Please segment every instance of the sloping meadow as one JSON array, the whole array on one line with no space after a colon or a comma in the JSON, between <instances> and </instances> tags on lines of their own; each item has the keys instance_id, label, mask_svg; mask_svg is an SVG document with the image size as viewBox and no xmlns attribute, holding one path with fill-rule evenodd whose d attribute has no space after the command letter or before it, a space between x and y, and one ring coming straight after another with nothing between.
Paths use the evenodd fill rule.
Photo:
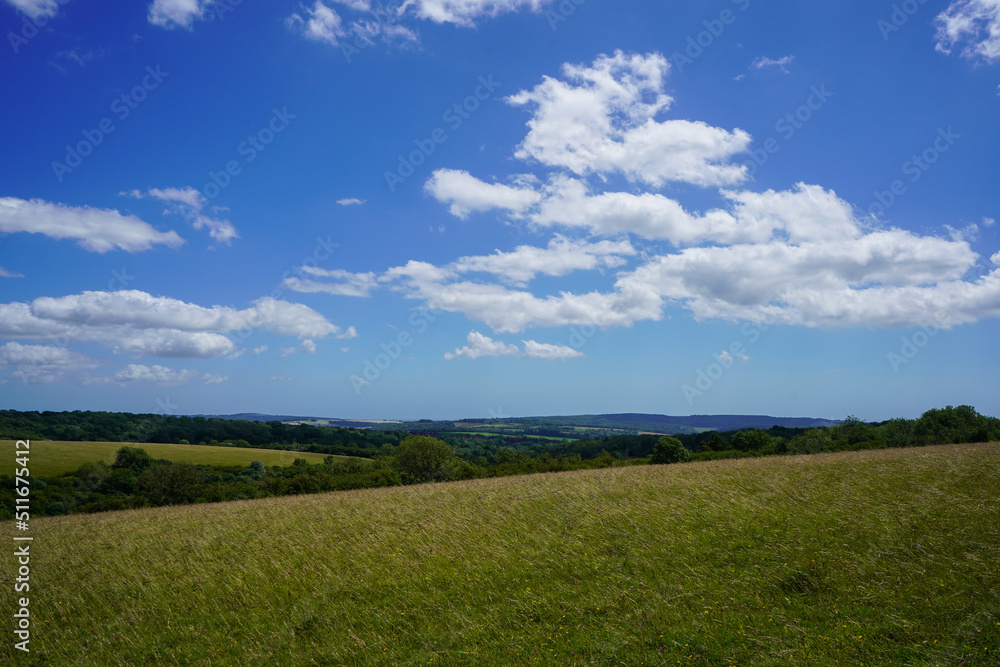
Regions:
<instances>
[{"instance_id":1,"label":"sloping meadow","mask_svg":"<svg viewBox=\"0 0 1000 667\"><path fill-rule=\"evenodd\" d=\"M1000 444L950 446L610 469L32 520L31 654L3 642L0 659L15 664L456 665L820 664L993 665L1000 663ZM14 559L8 555L3 570L4 608L14 609Z\"/></svg>"}]
</instances>

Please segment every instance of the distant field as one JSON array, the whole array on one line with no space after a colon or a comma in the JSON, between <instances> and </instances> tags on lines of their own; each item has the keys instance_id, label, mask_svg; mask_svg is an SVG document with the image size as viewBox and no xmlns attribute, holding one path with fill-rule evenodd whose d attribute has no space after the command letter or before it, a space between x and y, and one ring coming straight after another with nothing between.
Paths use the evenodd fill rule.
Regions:
<instances>
[{"instance_id":1,"label":"distant field","mask_svg":"<svg viewBox=\"0 0 1000 667\"><path fill-rule=\"evenodd\" d=\"M262 449L190 445L102 442L41 441L32 440L30 444L30 471L34 477L48 477L75 470L82 464L102 460L110 464L114 461L115 453L123 446L138 447L147 451L153 458L181 462L206 465L245 466L256 459L268 466L282 466L291 465L295 458L302 458L311 463L321 463L325 456L321 454ZM0 474L10 475L13 471L14 440L0 441L0 451L4 452L5 460Z\"/></svg>"},{"instance_id":2,"label":"distant field","mask_svg":"<svg viewBox=\"0 0 1000 667\"><path fill-rule=\"evenodd\" d=\"M2 664L407 665L991 665L1000 659L1000 445L991 444L621 468L32 520L31 561L32 653L16 655L9 638L0 645ZM13 559L8 554L0 579L4 609L12 610Z\"/></svg>"},{"instance_id":3,"label":"distant field","mask_svg":"<svg viewBox=\"0 0 1000 667\"><path fill-rule=\"evenodd\" d=\"M524 437L530 439L539 439L565 441L572 441L576 438L570 438L555 436L523 435L519 434L508 434L504 437ZM480 431L453 431L455 432L450 432L446 435L470 435L481 436L500 437L506 435L501 433Z\"/></svg>"}]
</instances>

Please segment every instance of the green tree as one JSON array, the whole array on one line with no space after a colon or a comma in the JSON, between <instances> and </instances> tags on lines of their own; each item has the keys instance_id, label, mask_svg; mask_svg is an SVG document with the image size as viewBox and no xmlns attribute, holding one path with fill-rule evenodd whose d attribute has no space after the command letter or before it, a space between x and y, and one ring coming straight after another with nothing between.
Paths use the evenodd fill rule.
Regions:
<instances>
[{"instance_id":1,"label":"green tree","mask_svg":"<svg viewBox=\"0 0 1000 667\"><path fill-rule=\"evenodd\" d=\"M400 472L408 479L417 483L437 481L445 479L455 455L453 449L446 443L438 439L427 436L413 436L402 441L396 451L395 456L395 463Z\"/></svg>"},{"instance_id":2,"label":"green tree","mask_svg":"<svg viewBox=\"0 0 1000 667\"><path fill-rule=\"evenodd\" d=\"M668 436L663 436L656 443L650 462L656 464L665 464L683 462L690 458L690 453L678 439Z\"/></svg>"},{"instance_id":3,"label":"green tree","mask_svg":"<svg viewBox=\"0 0 1000 667\"><path fill-rule=\"evenodd\" d=\"M140 448L126 446L117 450L115 462L112 464L112 468L121 469L127 469L137 474L142 472L154 464L155 460L144 450Z\"/></svg>"},{"instance_id":4,"label":"green tree","mask_svg":"<svg viewBox=\"0 0 1000 667\"><path fill-rule=\"evenodd\" d=\"M749 429L738 431L732 435L732 448L742 451L757 451L771 444L772 440L770 435L767 432L760 429Z\"/></svg>"},{"instance_id":5,"label":"green tree","mask_svg":"<svg viewBox=\"0 0 1000 667\"><path fill-rule=\"evenodd\" d=\"M186 463L172 464L167 463L155 465L147 469L138 477L138 488L149 502L153 506L193 503L204 490L205 482L205 473L194 465Z\"/></svg>"},{"instance_id":6,"label":"green tree","mask_svg":"<svg viewBox=\"0 0 1000 667\"><path fill-rule=\"evenodd\" d=\"M717 431L712 431L708 437L699 444L699 451L711 451L716 452L725 451L730 449L730 445Z\"/></svg>"}]
</instances>

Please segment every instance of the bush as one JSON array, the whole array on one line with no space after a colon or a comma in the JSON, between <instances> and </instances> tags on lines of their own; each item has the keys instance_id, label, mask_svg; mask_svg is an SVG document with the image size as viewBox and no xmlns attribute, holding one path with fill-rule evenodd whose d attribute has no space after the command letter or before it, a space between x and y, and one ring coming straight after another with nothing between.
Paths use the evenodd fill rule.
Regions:
<instances>
[{"instance_id":1,"label":"bush","mask_svg":"<svg viewBox=\"0 0 1000 667\"><path fill-rule=\"evenodd\" d=\"M654 464L666 464L683 462L689 460L691 454L678 439L668 436L663 436L656 443L650 462Z\"/></svg>"},{"instance_id":2,"label":"bush","mask_svg":"<svg viewBox=\"0 0 1000 667\"><path fill-rule=\"evenodd\" d=\"M438 439L427 436L415 436L406 439L401 442L395 454L395 464L397 468L408 480L419 483L424 482L440 481L446 479L455 455L453 449L446 443Z\"/></svg>"},{"instance_id":3,"label":"bush","mask_svg":"<svg viewBox=\"0 0 1000 667\"><path fill-rule=\"evenodd\" d=\"M155 461L146 451L140 448L126 446L121 448L117 451L115 461L112 465L112 468L121 469L127 469L136 474L142 473L146 469L153 465Z\"/></svg>"}]
</instances>

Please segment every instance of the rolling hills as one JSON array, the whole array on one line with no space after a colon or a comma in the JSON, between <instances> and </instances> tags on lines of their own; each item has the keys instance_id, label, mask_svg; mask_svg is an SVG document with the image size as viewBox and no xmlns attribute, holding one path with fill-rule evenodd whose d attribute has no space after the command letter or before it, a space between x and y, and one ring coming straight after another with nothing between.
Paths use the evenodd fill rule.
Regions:
<instances>
[{"instance_id":1,"label":"rolling hills","mask_svg":"<svg viewBox=\"0 0 1000 667\"><path fill-rule=\"evenodd\" d=\"M977 444L620 468L33 520L32 606L35 629L30 657L18 655L18 664L463 665L817 664L994 665L1000 656L1000 444ZM2 586L10 609L12 569L4 568ZM11 642L3 643L0 655L13 665Z\"/></svg>"}]
</instances>

